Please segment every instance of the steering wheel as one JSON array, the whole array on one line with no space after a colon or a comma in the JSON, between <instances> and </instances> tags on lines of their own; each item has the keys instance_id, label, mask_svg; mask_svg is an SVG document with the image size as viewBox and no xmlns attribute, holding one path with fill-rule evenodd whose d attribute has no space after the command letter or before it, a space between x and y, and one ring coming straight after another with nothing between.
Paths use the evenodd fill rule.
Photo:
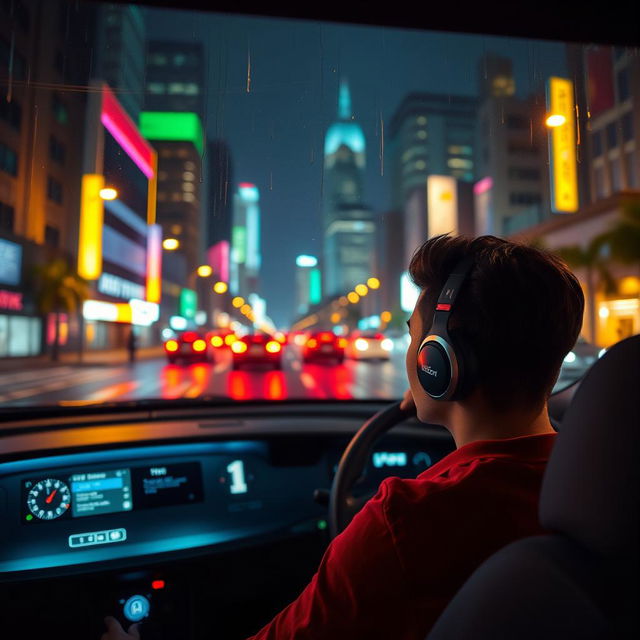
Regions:
<instances>
[{"instance_id":1,"label":"steering wheel","mask_svg":"<svg viewBox=\"0 0 640 640\"><path fill-rule=\"evenodd\" d=\"M356 498L350 493L353 487L364 471L375 443L386 432L415 413L411 411L401 410L399 401L383 409L367 420L354 436L346 448L340 460L331 488L329 500L328 529L332 539L344 530L354 516L364 505L373 494Z\"/></svg>"}]
</instances>

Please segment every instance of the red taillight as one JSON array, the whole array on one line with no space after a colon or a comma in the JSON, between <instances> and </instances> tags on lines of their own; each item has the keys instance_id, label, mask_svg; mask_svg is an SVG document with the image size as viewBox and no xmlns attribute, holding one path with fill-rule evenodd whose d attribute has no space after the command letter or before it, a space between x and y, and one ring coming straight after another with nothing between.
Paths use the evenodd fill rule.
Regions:
<instances>
[{"instance_id":1,"label":"red taillight","mask_svg":"<svg viewBox=\"0 0 640 640\"><path fill-rule=\"evenodd\" d=\"M313 349L317 347L318 345L318 343L316 339L314 338L312 338L308 340L306 344L307 347Z\"/></svg>"},{"instance_id":2,"label":"red taillight","mask_svg":"<svg viewBox=\"0 0 640 640\"><path fill-rule=\"evenodd\" d=\"M320 341L325 342L332 342L335 338L334 334L329 332L325 332L325 333L320 334L319 339L320 337Z\"/></svg>"},{"instance_id":3,"label":"red taillight","mask_svg":"<svg viewBox=\"0 0 640 640\"><path fill-rule=\"evenodd\" d=\"M280 343L278 341L272 340L268 342L267 342L265 346L266 351L273 354L278 353L280 352L282 347Z\"/></svg>"},{"instance_id":4,"label":"red taillight","mask_svg":"<svg viewBox=\"0 0 640 640\"><path fill-rule=\"evenodd\" d=\"M206 343L204 340L200 338L201 339L197 339L192 343L192 347L193 351L198 352L202 352L206 350Z\"/></svg>"},{"instance_id":5,"label":"red taillight","mask_svg":"<svg viewBox=\"0 0 640 640\"><path fill-rule=\"evenodd\" d=\"M165 350L168 352L175 352L178 350L179 346L177 341L173 340L170 340L165 343Z\"/></svg>"},{"instance_id":6,"label":"red taillight","mask_svg":"<svg viewBox=\"0 0 640 640\"><path fill-rule=\"evenodd\" d=\"M188 331L182 335L182 338L183 342L188 343L192 343L201 337L196 332Z\"/></svg>"},{"instance_id":7,"label":"red taillight","mask_svg":"<svg viewBox=\"0 0 640 640\"><path fill-rule=\"evenodd\" d=\"M347 340L344 338L339 338L338 341L338 347L343 349L346 348L347 344Z\"/></svg>"},{"instance_id":8,"label":"red taillight","mask_svg":"<svg viewBox=\"0 0 640 640\"><path fill-rule=\"evenodd\" d=\"M384 339L384 335L381 333L376 333L375 335L375 339L378 340L382 340Z\"/></svg>"}]
</instances>

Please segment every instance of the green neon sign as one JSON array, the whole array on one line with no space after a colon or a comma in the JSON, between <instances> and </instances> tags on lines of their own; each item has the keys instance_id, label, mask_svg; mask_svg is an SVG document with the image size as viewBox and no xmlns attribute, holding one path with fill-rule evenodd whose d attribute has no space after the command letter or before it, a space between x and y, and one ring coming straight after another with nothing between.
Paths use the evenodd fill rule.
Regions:
<instances>
[{"instance_id":1,"label":"green neon sign","mask_svg":"<svg viewBox=\"0 0 640 640\"><path fill-rule=\"evenodd\" d=\"M189 112L156 112L142 111L140 115L140 131L143 137L149 140L174 141L191 141L201 155L203 151L203 132L201 122L197 114Z\"/></svg>"},{"instance_id":2,"label":"green neon sign","mask_svg":"<svg viewBox=\"0 0 640 640\"><path fill-rule=\"evenodd\" d=\"M244 264L246 261L246 254L247 236L246 227L242 226L234 226L232 229L232 260L238 264Z\"/></svg>"},{"instance_id":3,"label":"green neon sign","mask_svg":"<svg viewBox=\"0 0 640 640\"><path fill-rule=\"evenodd\" d=\"M320 302L322 297L321 292L321 274L319 269L315 268L310 271L310 281L309 279L310 287L309 296L310 304L316 304Z\"/></svg>"},{"instance_id":4,"label":"green neon sign","mask_svg":"<svg viewBox=\"0 0 640 640\"><path fill-rule=\"evenodd\" d=\"M195 318L197 307L197 293L193 290L182 288L180 296L180 315L187 319L191 319Z\"/></svg>"}]
</instances>

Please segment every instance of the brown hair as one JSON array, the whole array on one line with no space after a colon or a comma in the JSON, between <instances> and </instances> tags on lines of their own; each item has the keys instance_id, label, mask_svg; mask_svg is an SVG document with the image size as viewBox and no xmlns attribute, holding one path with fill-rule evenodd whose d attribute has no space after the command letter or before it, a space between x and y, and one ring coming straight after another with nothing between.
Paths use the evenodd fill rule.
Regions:
<instances>
[{"instance_id":1,"label":"brown hair","mask_svg":"<svg viewBox=\"0 0 640 640\"><path fill-rule=\"evenodd\" d=\"M465 281L455 304L449 324L452 337L460 336L474 351L478 369L477 382L494 410L507 410L519 405L531 408L541 407L554 386L564 357L573 347L581 330L584 306L583 292L575 276L557 256L540 249L491 236L470 237L441 235L430 239L417 249L410 262L409 271L414 283L426 292L419 310L426 332L431 325L437 297L451 271L462 258L473 255L474 264Z\"/></svg>"}]
</instances>

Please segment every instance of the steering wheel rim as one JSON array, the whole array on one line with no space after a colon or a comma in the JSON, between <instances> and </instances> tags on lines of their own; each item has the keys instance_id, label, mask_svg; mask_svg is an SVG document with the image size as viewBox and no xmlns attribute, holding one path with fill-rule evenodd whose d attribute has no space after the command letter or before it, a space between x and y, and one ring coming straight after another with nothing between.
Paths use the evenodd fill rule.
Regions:
<instances>
[{"instance_id":1,"label":"steering wheel rim","mask_svg":"<svg viewBox=\"0 0 640 640\"><path fill-rule=\"evenodd\" d=\"M354 514L363 505L366 500L356 500L351 494L351 490L367 464L371 450L379 438L392 428L415 413L400 408L400 400L376 413L363 424L348 444L341 458L332 484L329 501L328 526L331 540L344 530L351 520Z\"/></svg>"}]
</instances>

